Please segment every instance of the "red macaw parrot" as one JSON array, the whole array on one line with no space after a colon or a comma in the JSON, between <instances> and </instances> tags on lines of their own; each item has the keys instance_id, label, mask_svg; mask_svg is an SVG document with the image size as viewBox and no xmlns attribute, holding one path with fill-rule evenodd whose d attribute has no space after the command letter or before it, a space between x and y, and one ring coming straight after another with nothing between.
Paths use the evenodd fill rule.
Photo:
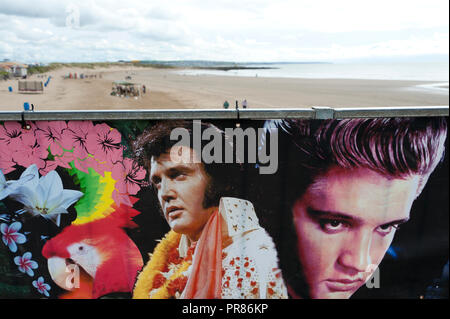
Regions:
<instances>
[{"instance_id":1,"label":"red macaw parrot","mask_svg":"<svg viewBox=\"0 0 450 319\"><path fill-rule=\"evenodd\" d=\"M48 241L42 249L42 255L48 259L48 268L53 281L62 288L71 291L59 297L62 298L95 299L104 295L115 292L131 292L138 272L143 267L143 260L140 252L135 244L128 236L123 228L134 228L138 226L131 219L140 213L129 206L121 205L107 217L80 225L71 225L63 229L61 233ZM79 276L79 288L73 287L76 282L72 282L73 277L69 265L77 267Z\"/></svg>"}]
</instances>

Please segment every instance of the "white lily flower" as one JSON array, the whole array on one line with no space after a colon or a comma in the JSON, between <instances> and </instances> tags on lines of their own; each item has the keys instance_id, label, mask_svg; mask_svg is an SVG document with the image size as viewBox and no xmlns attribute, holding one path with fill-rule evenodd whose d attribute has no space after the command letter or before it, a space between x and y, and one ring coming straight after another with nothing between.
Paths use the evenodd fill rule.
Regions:
<instances>
[{"instance_id":1,"label":"white lily flower","mask_svg":"<svg viewBox=\"0 0 450 319\"><path fill-rule=\"evenodd\" d=\"M21 177L29 174L33 175L31 179L23 184L12 194L10 196L17 201L23 204L25 210L35 216L40 215L43 217L52 220L58 227L60 224L60 214L68 213L67 208L76 202L79 198L83 196L82 192L74 190L69 190L63 189L62 181L59 175L56 171L51 171L46 175L39 178L38 168L34 165L31 165L22 175Z\"/></svg>"},{"instance_id":2,"label":"white lily flower","mask_svg":"<svg viewBox=\"0 0 450 319\"><path fill-rule=\"evenodd\" d=\"M18 187L29 181L33 178L32 174L30 174L30 170L27 169L21 176L19 180L15 180L7 181L1 169L0 170L0 200L1 200L15 193ZM34 165L35 166L37 171L37 167Z\"/></svg>"}]
</instances>

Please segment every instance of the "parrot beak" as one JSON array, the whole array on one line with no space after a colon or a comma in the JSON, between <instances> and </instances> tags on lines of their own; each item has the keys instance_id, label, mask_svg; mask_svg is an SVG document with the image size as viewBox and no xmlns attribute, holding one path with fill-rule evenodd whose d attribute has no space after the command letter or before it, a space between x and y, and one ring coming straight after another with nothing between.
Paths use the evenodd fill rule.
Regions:
<instances>
[{"instance_id":1,"label":"parrot beak","mask_svg":"<svg viewBox=\"0 0 450 319\"><path fill-rule=\"evenodd\" d=\"M74 273L71 271L71 267L68 267L68 264L64 258L56 257L52 257L48 259L48 268L50 275L52 279L57 285L63 289L68 290L72 290L75 286L70 279L75 279Z\"/></svg>"},{"instance_id":2,"label":"parrot beak","mask_svg":"<svg viewBox=\"0 0 450 319\"><path fill-rule=\"evenodd\" d=\"M60 287L65 290L72 291L76 288L80 288L80 279L82 282L82 284L93 281L93 276L85 271L83 267L77 264L73 260L66 258L56 257L52 257L48 259L48 269L51 277L54 282Z\"/></svg>"}]
</instances>

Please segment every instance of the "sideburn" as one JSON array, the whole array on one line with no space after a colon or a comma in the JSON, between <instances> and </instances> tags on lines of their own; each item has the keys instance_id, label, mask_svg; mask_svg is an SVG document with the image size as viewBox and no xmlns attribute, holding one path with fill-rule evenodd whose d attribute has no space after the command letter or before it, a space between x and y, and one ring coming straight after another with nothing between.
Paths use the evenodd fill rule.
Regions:
<instances>
[{"instance_id":1,"label":"sideburn","mask_svg":"<svg viewBox=\"0 0 450 319\"><path fill-rule=\"evenodd\" d=\"M206 186L205 191L203 202L202 204L205 209L213 207L219 206L219 203L221 196L220 192L217 191L217 187L216 183L213 182L211 177L209 175L208 177L208 182Z\"/></svg>"}]
</instances>

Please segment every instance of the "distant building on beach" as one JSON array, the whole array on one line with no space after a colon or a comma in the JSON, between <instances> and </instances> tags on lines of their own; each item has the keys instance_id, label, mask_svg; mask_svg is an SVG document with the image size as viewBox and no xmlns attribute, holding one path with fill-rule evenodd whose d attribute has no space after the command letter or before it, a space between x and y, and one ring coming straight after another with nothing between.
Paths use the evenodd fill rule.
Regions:
<instances>
[{"instance_id":1,"label":"distant building on beach","mask_svg":"<svg viewBox=\"0 0 450 319\"><path fill-rule=\"evenodd\" d=\"M5 71L16 77L26 77L27 75L27 71L28 65L15 62L5 61L4 62L0 62L0 70Z\"/></svg>"}]
</instances>

